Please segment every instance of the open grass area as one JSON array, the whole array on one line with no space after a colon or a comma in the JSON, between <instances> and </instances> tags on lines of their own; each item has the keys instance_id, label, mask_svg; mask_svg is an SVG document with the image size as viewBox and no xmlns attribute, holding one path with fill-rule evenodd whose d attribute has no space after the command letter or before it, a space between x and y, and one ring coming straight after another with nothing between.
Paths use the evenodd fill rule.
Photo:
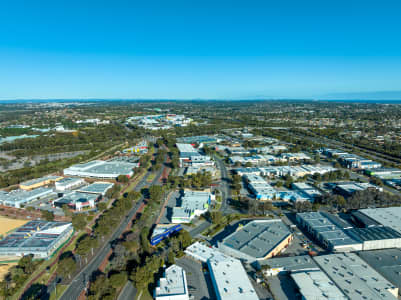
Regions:
<instances>
[{"instance_id":1,"label":"open grass area","mask_svg":"<svg viewBox=\"0 0 401 300\"><path fill-rule=\"evenodd\" d=\"M0 216L0 235L4 235L3 236L7 234L13 230L23 225L29 221L27 220L23 220L10 218L2 216Z\"/></svg>"}]
</instances>

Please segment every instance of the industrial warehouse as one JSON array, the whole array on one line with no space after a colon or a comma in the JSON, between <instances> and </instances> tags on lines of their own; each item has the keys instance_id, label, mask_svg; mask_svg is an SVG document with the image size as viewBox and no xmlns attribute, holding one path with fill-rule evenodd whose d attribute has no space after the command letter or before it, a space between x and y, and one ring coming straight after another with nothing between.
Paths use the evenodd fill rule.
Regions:
<instances>
[{"instance_id":1,"label":"industrial warehouse","mask_svg":"<svg viewBox=\"0 0 401 300\"><path fill-rule=\"evenodd\" d=\"M296 217L299 224L304 228L318 241L326 248L332 251L339 252L345 252L361 250L369 250L390 248L401 247L401 235L399 232L388 226L373 226L365 228L355 228L350 224L341 219L337 216L328 213L318 212L309 212L307 213L298 213Z\"/></svg>"},{"instance_id":2,"label":"industrial warehouse","mask_svg":"<svg viewBox=\"0 0 401 300\"><path fill-rule=\"evenodd\" d=\"M277 255L289 245L292 239L292 235L288 228L281 220L277 219L278 220L255 220L250 222L225 238L220 242L218 244L219 249L224 253L251 263L258 260L263 260Z\"/></svg>"},{"instance_id":3,"label":"industrial warehouse","mask_svg":"<svg viewBox=\"0 0 401 300\"><path fill-rule=\"evenodd\" d=\"M137 163L106 161L95 160L87 163L79 164L74 165L64 170L64 175L93 178L106 179L116 179L119 175L124 175L130 178L134 173L133 169L139 166Z\"/></svg>"},{"instance_id":4,"label":"industrial warehouse","mask_svg":"<svg viewBox=\"0 0 401 300\"><path fill-rule=\"evenodd\" d=\"M31 221L20 227L0 241L0 257L21 257L28 254L32 254L36 258L48 258L70 237L73 232L73 228L71 223L61 222L50 222L37 220L35 221Z\"/></svg>"},{"instance_id":5,"label":"industrial warehouse","mask_svg":"<svg viewBox=\"0 0 401 300\"><path fill-rule=\"evenodd\" d=\"M331 279L339 288L347 298L354 300L355 299L390 299L395 300L398 294L398 289L381 275L368 265L359 257L354 253L343 253L339 254L333 254L313 257L315 261L319 266Z\"/></svg>"},{"instance_id":6,"label":"industrial warehouse","mask_svg":"<svg viewBox=\"0 0 401 300\"><path fill-rule=\"evenodd\" d=\"M7 206L18 208L21 208L22 206L35 200L48 198L55 197L56 195L51 188L39 187L39 188L27 191L25 190L15 190L10 192L0 191L0 204Z\"/></svg>"},{"instance_id":7,"label":"industrial warehouse","mask_svg":"<svg viewBox=\"0 0 401 300\"><path fill-rule=\"evenodd\" d=\"M43 177L34 179L20 183L19 188L23 190L30 190L45 186L59 181L64 177L59 176L55 176L49 175Z\"/></svg>"}]
</instances>

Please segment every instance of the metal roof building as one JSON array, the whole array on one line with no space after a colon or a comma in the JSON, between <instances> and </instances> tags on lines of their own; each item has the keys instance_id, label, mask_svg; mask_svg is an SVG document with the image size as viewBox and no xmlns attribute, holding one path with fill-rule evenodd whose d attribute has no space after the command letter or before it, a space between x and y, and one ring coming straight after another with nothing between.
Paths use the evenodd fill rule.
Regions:
<instances>
[{"instance_id":1,"label":"metal roof building","mask_svg":"<svg viewBox=\"0 0 401 300\"><path fill-rule=\"evenodd\" d=\"M307 300L319 300L323 299L334 300L346 300L348 299L334 283L330 279L325 273L320 270L310 270L306 271L302 270L300 271L292 272L291 277L294 281L298 287L299 291L302 295L302 299Z\"/></svg>"},{"instance_id":2,"label":"metal roof building","mask_svg":"<svg viewBox=\"0 0 401 300\"><path fill-rule=\"evenodd\" d=\"M79 164L74 165L64 170L64 175L83 177L95 178L110 179L115 179L120 175L124 175L129 177L133 175L134 173L133 169L139 165L136 163L123 162L109 161L104 161L96 160L87 163Z\"/></svg>"},{"instance_id":3,"label":"metal roof building","mask_svg":"<svg viewBox=\"0 0 401 300\"><path fill-rule=\"evenodd\" d=\"M37 220L35 221L31 221L18 228L17 230L10 234L0 241L0 256L13 257L19 257L30 254L33 254L35 258L47 258L69 238L73 231L72 223L62 222L50 222Z\"/></svg>"},{"instance_id":4,"label":"metal roof building","mask_svg":"<svg viewBox=\"0 0 401 300\"><path fill-rule=\"evenodd\" d=\"M395 286L399 289L401 288L401 249L384 249L382 250L364 251L358 252L359 256L379 273Z\"/></svg>"},{"instance_id":5,"label":"metal roof building","mask_svg":"<svg viewBox=\"0 0 401 300\"><path fill-rule=\"evenodd\" d=\"M87 186L78 189L79 192L85 193L96 194L104 196L109 189L113 187L114 184L113 183L105 182L95 182Z\"/></svg>"},{"instance_id":6,"label":"metal roof building","mask_svg":"<svg viewBox=\"0 0 401 300\"><path fill-rule=\"evenodd\" d=\"M64 177L58 176L49 175L42 177L33 179L20 183L19 187L24 190L30 190L43 186L56 182L62 179Z\"/></svg>"},{"instance_id":7,"label":"metal roof building","mask_svg":"<svg viewBox=\"0 0 401 300\"><path fill-rule=\"evenodd\" d=\"M53 202L53 206L58 207L62 207L63 205L67 205L72 208L78 211L81 211L83 207L88 207L92 208L95 207L95 202L99 196L100 195L94 194L85 193L74 191L73 191L56 200Z\"/></svg>"},{"instance_id":8,"label":"metal roof building","mask_svg":"<svg viewBox=\"0 0 401 300\"><path fill-rule=\"evenodd\" d=\"M357 239L353 238L346 233L344 226L346 226L342 220L332 215L319 212L307 212L305 213L297 213L296 218L301 227L305 228L308 232L328 249L334 251L345 251L362 250L362 243Z\"/></svg>"},{"instance_id":9,"label":"metal roof building","mask_svg":"<svg viewBox=\"0 0 401 300\"><path fill-rule=\"evenodd\" d=\"M340 254L333 254L313 257L314 259L319 266L331 279L348 298L354 300L373 300L382 299L395 300L398 293L398 289L372 268L354 253L342 253Z\"/></svg>"},{"instance_id":10,"label":"metal roof building","mask_svg":"<svg viewBox=\"0 0 401 300\"><path fill-rule=\"evenodd\" d=\"M218 243L219 249L225 253L248 262L253 262L275 256L288 246L292 238L292 234L284 223L280 219L274 220L255 220L248 223L244 227L239 227L237 231L231 234Z\"/></svg>"},{"instance_id":11,"label":"metal roof building","mask_svg":"<svg viewBox=\"0 0 401 300\"><path fill-rule=\"evenodd\" d=\"M273 276L283 272L307 271L314 270L320 270L317 265L312 258L308 255L301 255L299 256L279 257L275 258L271 258L267 260L261 261L256 261L256 266L259 270L264 266L268 266L268 269L264 268L263 273L269 276Z\"/></svg>"},{"instance_id":12,"label":"metal roof building","mask_svg":"<svg viewBox=\"0 0 401 300\"><path fill-rule=\"evenodd\" d=\"M376 222L381 224L381 225L390 227L397 231L401 234L401 207L388 207L386 208L373 208L363 209L359 210L360 213L371 219Z\"/></svg>"},{"instance_id":13,"label":"metal roof building","mask_svg":"<svg viewBox=\"0 0 401 300\"><path fill-rule=\"evenodd\" d=\"M186 273L182 268L174 264L167 268L164 273L164 277L159 279L158 285L154 292L154 296L155 300L188 300L189 296L187 284Z\"/></svg>"},{"instance_id":14,"label":"metal roof building","mask_svg":"<svg viewBox=\"0 0 401 300\"><path fill-rule=\"evenodd\" d=\"M393 229L389 227L383 226L378 227L360 228L353 228L346 231L348 235L362 242L362 250L369 250L380 249L401 247L401 234Z\"/></svg>"},{"instance_id":15,"label":"metal roof building","mask_svg":"<svg viewBox=\"0 0 401 300\"><path fill-rule=\"evenodd\" d=\"M193 258L202 262L205 263L210 259L219 261L227 259L227 256L217 249L212 247L209 247L199 242L196 242L186 248L185 253Z\"/></svg>"},{"instance_id":16,"label":"metal roof building","mask_svg":"<svg viewBox=\"0 0 401 300\"><path fill-rule=\"evenodd\" d=\"M75 188L85 184L85 182L83 179L79 178L66 177L55 183L55 189L58 191L63 191Z\"/></svg>"},{"instance_id":17,"label":"metal roof building","mask_svg":"<svg viewBox=\"0 0 401 300\"><path fill-rule=\"evenodd\" d=\"M51 197L56 195L51 188L40 187L32 190L16 190L9 192L0 191L0 204L13 207L19 208L24 205L35 200Z\"/></svg>"},{"instance_id":18,"label":"metal roof building","mask_svg":"<svg viewBox=\"0 0 401 300\"><path fill-rule=\"evenodd\" d=\"M172 223L189 223L194 217L199 216L207 211L209 207L212 197L210 191L196 191L186 190L183 195L180 199L180 206L173 208Z\"/></svg>"},{"instance_id":19,"label":"metal roof building","mask_svg":"<svg viewBox=\"0 0 401 300\"><path fill-rule=\"evenodd\" d=\"M240 261L222 253L218 249L207 246L199 242L197 242L186 248L185 253L195 259L207 264L210 272L211 278L216 295L218 300L258 300L259 298L256 293L241 262Z\"/></svg>"},{"instance_id":20,"label":"metal roof building","mask_svg":"<svg viewBox=\"0 0 401 300\"><path fill-rule=\"evenodd\" d=\"M213 285L215 289L217 300L260 300L249 279L247 274L240 261L230 257L225 258L227 259L221 260L208 259L208 265Z\"/></svg>"}]
</instances>

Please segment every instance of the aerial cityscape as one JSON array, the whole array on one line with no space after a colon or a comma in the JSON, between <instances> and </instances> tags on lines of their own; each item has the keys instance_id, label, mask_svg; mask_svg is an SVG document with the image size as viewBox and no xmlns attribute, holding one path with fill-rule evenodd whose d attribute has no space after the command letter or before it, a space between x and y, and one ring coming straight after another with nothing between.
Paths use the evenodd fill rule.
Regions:
<instances>
[{"instance_id":1,"label":"aerial cityscape","mask_svg":"<svg viewBox=\"0 0 401 300\"><path fill-rule=\"evenodd\" d=\"M401 300L401 80L400 3L391 0L384 3L355 0L334 2L300 1L161 1L11 1L0 6L0 300L322 300Z\"/></svg>"}]
</instances>

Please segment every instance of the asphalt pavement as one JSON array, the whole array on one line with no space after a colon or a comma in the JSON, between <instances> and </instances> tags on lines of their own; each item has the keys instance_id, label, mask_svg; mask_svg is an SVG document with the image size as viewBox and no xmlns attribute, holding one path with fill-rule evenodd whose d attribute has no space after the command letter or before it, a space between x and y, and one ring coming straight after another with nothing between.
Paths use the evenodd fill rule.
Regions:
<instances>
[{"instance_id":1,"label":"asphalt pavement","mask_svg":"<svg viewBox=\"0 0 401 300\"><path fill-rule=\"evenodd\" d=\"M127 282L120 293L120 294L117 299L118 300L134 300L137 292L136 288L134 287L132 282L129 279Z\"/></svg>"},{"instance_id":2,"label":"asphalt pavement","mask_svg":"<svg viewBox=\"0 0 401 300\"><path fill-rule=\"evenodd\" d=\"M231 192L229 184L229 179L228 172L224 163L217 155L213 155L214 160L215 160L218 167L220 169L221 179L220 189L222 194L222 204L220 209L223 214L226 214L235 213L235 209L234 211L229 205L229 202L231 198Z\"/></svg>"}]
</instances>

